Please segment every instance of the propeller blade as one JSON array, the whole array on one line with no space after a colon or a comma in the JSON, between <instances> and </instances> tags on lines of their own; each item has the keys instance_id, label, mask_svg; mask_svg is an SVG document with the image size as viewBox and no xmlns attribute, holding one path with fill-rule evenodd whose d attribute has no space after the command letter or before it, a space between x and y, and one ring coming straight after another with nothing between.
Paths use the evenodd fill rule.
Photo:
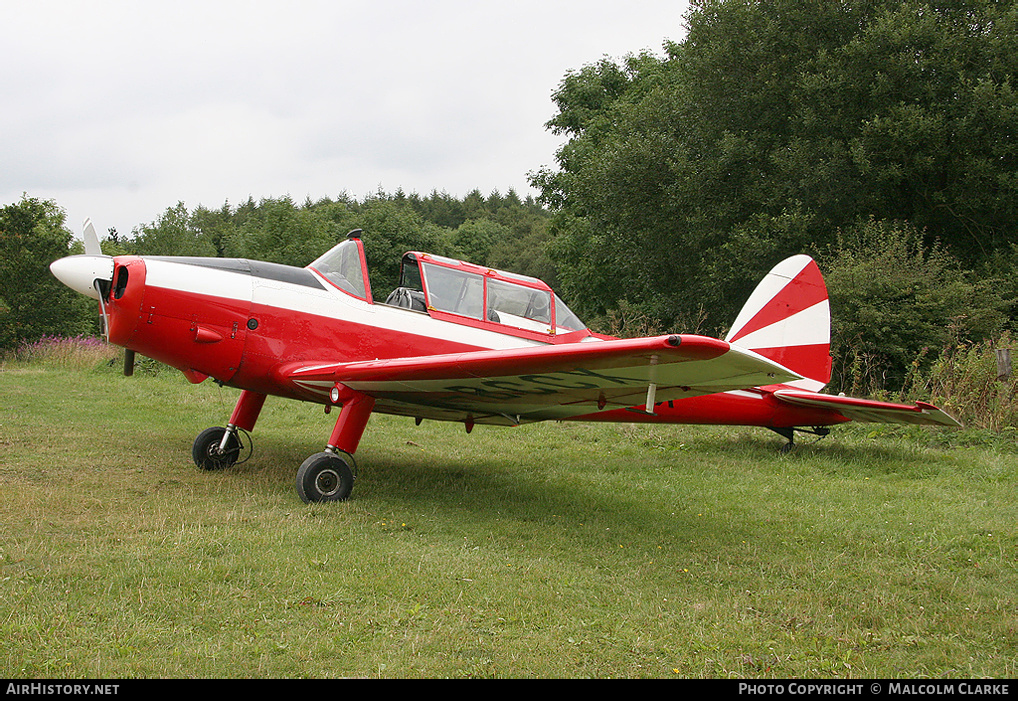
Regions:
<instances>
[{"instance_id":1,"label":"propeller blade","mask_svg":"<svg viewBox=\"0 0 1018 701\"><path fill-rule=\"evenodd\" d=\"M103 255L98 237L90 218L86 218L84 223L83 232L84 245L86 254L99 256Z\"/></svg>"},{"instance_id":2,"label":"propeller blade","mask_svg":"<svg viewBox=\"0 0 1018 701\"><path fill-rule=\"evenodd\" d=\"M124 369L123 371L125 376L130 376L134 374L135 351L129 349L125 349L124 365Z\"/></svg>"}]
</instances>

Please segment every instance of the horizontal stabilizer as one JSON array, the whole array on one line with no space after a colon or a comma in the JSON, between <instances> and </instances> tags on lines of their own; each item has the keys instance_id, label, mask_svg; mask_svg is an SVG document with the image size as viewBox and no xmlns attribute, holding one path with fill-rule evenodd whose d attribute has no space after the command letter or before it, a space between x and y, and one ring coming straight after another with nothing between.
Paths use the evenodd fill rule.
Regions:
<instances>
[{"instance_id":1,"label":"horizontal stabilizer","mask_svg":"<svg viewBox=\"0 0 1018 701\"><path fill-rule=\"evenodd\" d=\"M849 419L862 422L936 425L960 427L960 423L945 412L928 403L920 402L910 405L885 402L850 397L821 394L805 391L780 389L774 392L774 396L779 400L795 405L834 410Z\"/></svg>"}]
</instances>

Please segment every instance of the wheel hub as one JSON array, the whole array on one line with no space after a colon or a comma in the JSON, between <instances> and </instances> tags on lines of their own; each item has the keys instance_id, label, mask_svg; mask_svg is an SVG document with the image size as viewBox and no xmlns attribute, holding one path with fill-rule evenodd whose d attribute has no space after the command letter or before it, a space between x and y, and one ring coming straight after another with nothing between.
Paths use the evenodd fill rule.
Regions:
<instances>
[{"instance_id":1,"label":"wheel hub","mask_svg":"<svg viewBox=\"0 0 1018 701\"><path fill-rule=\"evenodd\" d=\"M328 497L334 494L338 491L342 481L337 471L330 469L323 469L315 478L315 486L317 491L321 493L323 497Z\"/></svg>"}]
</instances>

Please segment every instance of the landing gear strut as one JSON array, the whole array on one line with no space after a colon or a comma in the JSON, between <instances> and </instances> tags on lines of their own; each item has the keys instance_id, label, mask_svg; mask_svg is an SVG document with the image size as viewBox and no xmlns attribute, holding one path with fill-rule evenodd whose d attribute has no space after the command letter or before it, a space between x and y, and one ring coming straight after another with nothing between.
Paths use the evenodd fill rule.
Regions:
<instances>
[{"instance_id":1,"label":"landing gear strut","mask_svg":"<svg viewBox=\"0 0 1018 701\"><path fill-rule=\"evenodd\" d=\"M220 427L213 427L206 429L199 434L192 447L192 457L195 464L202 470L218 470L227 468L247 460L251 453L251 443L248 438L246 445L241 437L252 430L265 400L266 396L245 390L241 395L226 428Z\"/></svg>"},{"instance_id":2,"label":"landing gear strut","mask_svg":"<svg viewBox=\"0 0 1018 701\"><path fill-rule=\"evenodd\" d=\"M306 503L344 500L350 497L356 472L356 467L353 457L375 403L375 399L337 383L331 394L331 404L342 408L325 450L309 457L299 467L296 477L297 495ZM227 427L213 427L205 430L196 438L191 454L196 465L203 470L223 469L243 461L238 458L246 451L250 455L250 441L245 445L241 437L252 430L265 400L265 395L245 390L241 394Z\"/></svg>"}]
</instances>

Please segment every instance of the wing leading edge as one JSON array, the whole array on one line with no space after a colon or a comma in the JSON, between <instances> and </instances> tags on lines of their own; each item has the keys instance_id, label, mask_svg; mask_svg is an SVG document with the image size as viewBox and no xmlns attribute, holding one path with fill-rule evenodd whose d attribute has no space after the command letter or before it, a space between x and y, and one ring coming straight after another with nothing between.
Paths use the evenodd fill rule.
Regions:
<instances>
[{"instance_id":1,"label":"wing leading edge","mask_svg":"<svg viewBox=\"0 0 1018 701\"><path fill-rule=\"evenodd\" d=\"M799 375L755 353L732 346L724 341L693 335L673 335L647 338L615 340L346 363L292 363L281 366L276 375L307 399L326 402L330 391L338 384L376 398L375 411L446 420L465 420L477 423L513 424L578 416L609 407L617 408L644 405L649 396L663 401L801 379Z\"/></svg>"}]
</instances>

